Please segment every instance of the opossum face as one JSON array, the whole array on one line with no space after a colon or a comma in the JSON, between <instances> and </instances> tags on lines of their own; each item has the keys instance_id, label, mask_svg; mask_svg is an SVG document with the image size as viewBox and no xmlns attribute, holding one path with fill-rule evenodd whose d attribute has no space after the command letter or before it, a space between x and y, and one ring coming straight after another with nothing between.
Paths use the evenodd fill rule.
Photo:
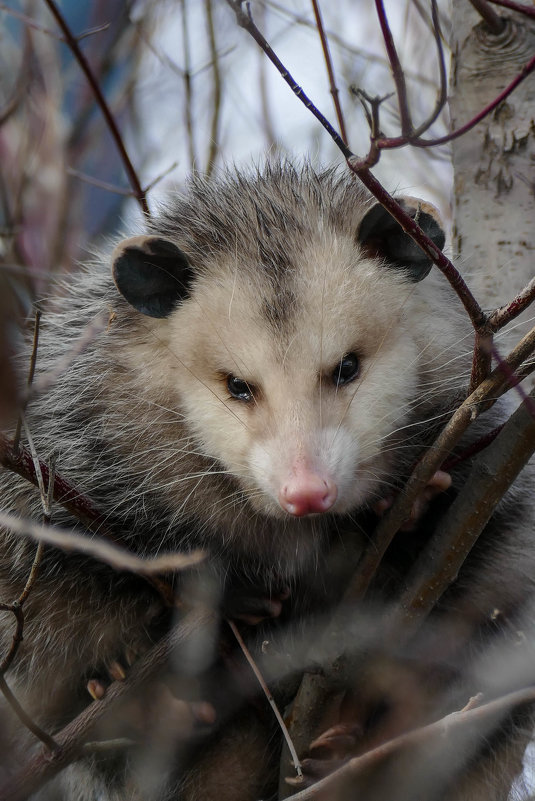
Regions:
<instances>
[{"instance_id":1,"label":"opossum face","mask_svg":"<svg viewBox=\"0 0 535 801\"><path fill-rule=\"evenodd\" d=\"M312 240L287 247L287 269L275 279L246 255L207 262L194 278L190 278L188 262L179 250L173 260L172 245L137 239L126 244L138 254L143 247L153 265L164 252L165 298L169 292L169 281L180 287L177 307L163 315L169 300L149 300L115 271L117 285L131 303L146 314L163 319L153 329L167 344L170 361L165 391L172 396L206 457L217 459L245 492L252 507L262 513L283 518L329 513L344 514L376 499L382 482L390 472L397 443L396 433L406 422L406 412L417 390L418 347L409 318L415 275L407 276L402 247L398 249L399 269L388 269L380 255L378 227L392 229L391 220L379 212L379 221L369 218L360 241L324 226ZM128 273L133 260L120 254L116 259ZM417 262L418 279L429 267ZM412 262L419 261L409 243Z\"/></svg>"}]
</instances>

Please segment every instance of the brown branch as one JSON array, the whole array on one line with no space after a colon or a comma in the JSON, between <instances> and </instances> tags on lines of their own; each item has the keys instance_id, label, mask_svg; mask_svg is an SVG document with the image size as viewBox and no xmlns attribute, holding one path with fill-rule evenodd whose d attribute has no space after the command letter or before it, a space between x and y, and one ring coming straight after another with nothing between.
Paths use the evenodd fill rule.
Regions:
<instances>
[{"instance_id":1,"label":"brown branch","mask_svg":"<svg viewBox=\"0 0 535 801\"><path fill-rule=\"evenodd\" d=\"M488 316L488 326L495 332L499 330L518 316L535 301L535 277L511 302L497 309Z\"/></svg>"},{"instance_id":2,"label":"brown branch","mask_svg":"<svg viewBox=\"0 0 535 801\"><path fill-rule=\"evenodd\" d=\"M482 18L490 32L494 35L498 35L502 33L506 24L503 18L500 17L485 0L469 0L472 5Z\"/></svg>"},{"instance_id":3,"label":"brown branch","mask_svg":"<svg viewBox=\"0 0 535 801\"><path fill-rule=\"evenodd\" d=\"M184 569L199 564L205 557L204 552L199 550L188 553L177 553L172 552L155 557L141 557L129 550L110 542L103 538L90 537L73 529L68 529L37 524L13 515L0 512L0 525L21 536L29 537L39 542L48 544L65 551L73 551L84 554L100 561L119 571L127 571L142 576L159 575Z\"/></svg>"},{"instance_id":4,"label":"brown branch","mask_svg":"<svg viewBox=\"0 0 535 801\"><path fill-rule=\"evenodd\" d=\"M149 209L145 194L127 151L121 134L101 89L98 81L76 38L71 31L63 15L53 0L44 0L55 18L64 35L66 42L87 79L93 92L97 103L105 119L110 132L115 142L135 196L144 214L149 216Z\"/></svg>"},{"instance_id":5,"label":"brown branch","mask_svg":"<svg viewBox=\"0 0 535 801\"><path fill-rule=\"evenodd\" d=\"M109 688L104 699L90 703L85 710L55 736L55 743L59 747L52 753L48 750L42 750L27 760L0 788L0 798L4 801L23 801L77 758L83 751L84 745L96 724L107 714L111 714L126 697L134 693L149 682L177 648L192 637L203 636L213 623L213 614L202 610L193 610L173 630L150 650L146 655L133 665L126 680L114 682Z\"/></svg>"},{"instance_id":6,"label":"brown branch","mask_svg":"<svg viewBox=\"0 0 535 801\"><path fill-rule=\"evenodd\" d=\"M474 127L497 108L535 68L535 56L533 56L524 66L519 73L503 91L499 95L471 120L456 130L444 136L431 140L427 140L417 139L410 142L414 146L423 148L428 147L432 147L453 141L466 133ZM378 145L381 149L386 148L398 147L407 143L398 139L391 139L379 142Z\"/></svg>"},{"instance_id":7,"label":"brown branch","mask_svg":"<svg viewBox=\"0 0 535 801\"><path fill-rule=\"evenodd\" d=\"M413 134L413 127L411 118L404 72L399 59L382 0L375 0L376 9L380 24L391 70L395 85L400 115L401 127L403 137L410 138Z\"/></svg>"},{"instance_id":8,"label":"brown branch","mask_svg":"<svg viewBox=\"0 0 535 801\"><path fill-rule=\"evenodd\" d=\"M315 16L316 24L322 47L325 62L329 80L330 92L332 96L341 136L344 142L347 143L348 139L342 110L339 97L339 91L336 82L328 40L326 35L320 8L318 0L312 0L312 4Z\"/></svg>"},{"instance_id":9,"label":"brown branch","mask_svg":"<svg viewBox=\"0 0 535 801\"><path fill-rule=\"evenodd\" d=\"M91 530L112 540L115 538L108 532L105 515L100 512L91 500L67 479L56 473L53 483L53 498L76 518ZM23 447L19 447L19 453L15 452L13 444L4 434L0 432L0 463L5 467L21 476L38 488L38 482L31 454ZM49 480L49 473L48 466L40 460L40 468L46 485Z\"/></svg>"},{"instance_id":10,"label":"brown branch","mask_svg":"<svg viewBox=\"0 0 535 801\"><path fill-rule=\"evenodd\" d=\"M519 3L514 0L489 0L492 4L513 10L530 17L535 18L535 8L526 6L526 5Z\"/></svg>"},{"instance_id":11,"label":"brown branch","mask_svg":"<svg viewBox=\"0 0 535 801\"><path fill-rule=\"evenodd\" d=\"M500 368L496 368L493 372L457 409L437 439L420 460L387 515L382 519L373 535L372 544L365 553L346 591L345 600L350 603L361 600L365 595L377 570L387 548L400 527L409 517L415 498L423 489L435 471L439 469L472 421L508 388L507 380ZM535 329L524 337L507 358L506 362L512 370L516 370L529 355L535 344Z\"/></svg>"},{"instance_id":12,"label":"brown branch","mask_svg":"<svg viewBox=\"0 0 535 801\"><path fill-rule=\"evenodd\" d=\"M39 740L43 742L46 748L45 753L49 759L52 753L59 752L59 745L51 736L36 724L24 709L12 692L3 675L4 674L0 674L0 690L15 713L23 725L35 735Z\"/></svg>"},{"instance_id":13,"label":"brown branch","mask_svg":"<svg viewBox=\"0 0 535 801\"><path fill-rule=\"evenodd\" d=\"M535 450L535 418L525 400L512 416L482 456L475 459L469 477L454 502L441 520L430 541L419 558L407 582L407 588L400 598L398 607L393 615L392 636L397 632L403 632L403 637L427 616L450 585L455 580L464 561L499 503ZM533 394L529 400L533 403Z\"/></svg>"},{"instance_id":14,"label":"brown branch","mask_svg":"<svg viewBox=\"0 0 535 801\"><path fill-rule=\"evenodd\" d=\"M208 177L212 174L219 149L218 136L221 108L221 80L213 17L212 0L205 0L205 9L208 31L213 79L212 118L211 122L209 151L207 160L207 164L205 172Z\"/></svg>"},{"instance_id":15,"label":"brown branch","mask_svg":"<svg viewBox=\"0 0 535 801\"><path fill-rule=\"evenodd\" d=\"M505 715L516 707L535 702L535 687L526 687L493 700L474 708L470 702L463 710L451 713L437 721L417 729L402 734L374 748L360 756L354 757L336 771L307 788L292 796L292 801L308 801L327 791L321 798L329 798L329 791L334 792L341 782L360 775L365 771L380 764L387 758L398 753L405 748L422 745L428 745L432 738L451 738L456 735L457 731L471 724L481 724L495 719L497 715Z\"/></svg>"},{"instance_id":16,"label":"brown branch","mask_svg":"<svg viewBox=\"0 0 535 801\"><path fill-rule=\"evenodd\" d=\"M255 25L250 14L243 11L242 6L243 0L225 0L235 13L238 25L248 32L262 49L281 75L292 91L306 107L316 118L325 129L347 159L354 155L339 134L325 117L316 107L297 83L281 61L276 55L269 44Z\"/></svg>"},{"instance_id":17,"label":"brown branch","mask_svg":"<svg viewBox=\"0 0 535 801\"><path fill-rule=\"evenodd\" d=\"M436 0L432 0L432 30L436 45L439 70L439 90L434 109L429 116L414 132L414 136L418 138L433 125L446 104L448 98L447 73L442 41L443 39L440 27L440 20Z\"/></svg>"},{"instance_id":18,"label":"brown branch","mask_svg":"<svg viewBox=\"0 0 535 801\"><path fill-rule=\"evenodd\" d=\"M41 312L38 308L35 313L32 349L27 382L27 389L31 387L33 381L35 370L38 346L41 316ZM21 412L18 418L13 443L14 450L17 455L19 450L22 424L22 415L26 408L28 400L26 398L23 402Z\"/></svg>"},{"instance_id":19,"label":"brown branch","mask_svg":"<svg viewBox=\"0 0 535 801\"><path fill-rule=\"evenodd\" d=\"M193 128L193 109L192 78L190 66L190 59L189 36L187 14L187 5L186 0L181 0L182 32L182 40L184 63L183 75L185 95L184 107L189 154L191 172L195 172L197 168L197 159L195 149L195 140Z\"/></svg>"},{"instance_id":20,"label":"brown branch","mask_svg":"<svg viewBox=\"0 0 535 801\"><path fill-rule=\"evenodd\" d=\"M475 329L482 329L486 323L486 316L467 286L463 278L453 264L421 229L417 223L396 201L382 186L379 182L365 166L363 169L358 159L353 157L348 160L348 166L359 178L371 192L399 223L405 232L414 240L446 277L456 292L464 306Z\"/></svg>"}]
</instances>

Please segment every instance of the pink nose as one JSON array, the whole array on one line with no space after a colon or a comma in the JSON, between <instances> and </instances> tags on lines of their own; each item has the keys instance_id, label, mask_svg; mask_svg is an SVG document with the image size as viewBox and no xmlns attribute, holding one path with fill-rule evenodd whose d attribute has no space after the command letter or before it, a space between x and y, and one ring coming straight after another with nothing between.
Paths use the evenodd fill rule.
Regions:
<instances>
[{"instance_id":1,"label":"pink nose","mask_svg":"<svg viewBox=\"0 0 535 801\"><path fill-rule=\"evenodd\" d=\"M297 517L318 513L323 513L329 510L335 503L337 496L337 486L331 479L302 468L293 474L289 481L282 487L279 493L279 502L282 508L290 514Z\"/></svg>"}]
</instances>

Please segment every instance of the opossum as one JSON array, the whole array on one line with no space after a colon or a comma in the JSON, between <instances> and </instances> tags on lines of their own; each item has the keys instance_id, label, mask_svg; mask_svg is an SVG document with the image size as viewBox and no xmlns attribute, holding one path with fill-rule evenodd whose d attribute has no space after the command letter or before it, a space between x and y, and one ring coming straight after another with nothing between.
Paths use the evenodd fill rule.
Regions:
<instances>
[{"instance_id":1,"label":"opossum","mask_svg":"<svg viewBox=\"0 0 535 801\"><path fill-rule=\"evenodd\" d=\"M119 243L110 255L87 265L45 310L37 359L38 374L49 372L99 313L108 314L108 325L45 394L32 400L26 415L39 455L58 452L57 469L92 499L123 543L141 555L204 548L225 593L235 585L256 588L261 597L308 594L325 580L321 567L342 527L360 530L376 504L398 488L419 454L465 393L470 371L473 334L456 294L402 229L347 173L282 163L247 172L230 170L213 179L193 178L184 194L172 197L142 232ZM152 635L160 620L154 593L142 581L119 575L94 560L47 549L38 583L27 600L24 640L10 675L16 692L41 725L54 732L88 702L85 682ZM518 604L528 591L526 578L535 565L535 546L528 540L529 528L515 520L515 529L496 544L483 569L466 580L464 594L483 610ZM51 797L119 799L146 797L127 773L89 783L87 768L73 766ZM3 600L16 597L28 575L35 547L7 532L2 537L0 575ZM20 479L6 473L2 479L2 506L9 511L34 516L39 512L39 497ZM441 249L445 236L435 211L427 204L401 197L402 203ZM1 649L10 647L11 622L4 620ZM53 522L76 524L59 506ZM158 798L176 797L168 787Z\"/></svg>"}]
</instances>

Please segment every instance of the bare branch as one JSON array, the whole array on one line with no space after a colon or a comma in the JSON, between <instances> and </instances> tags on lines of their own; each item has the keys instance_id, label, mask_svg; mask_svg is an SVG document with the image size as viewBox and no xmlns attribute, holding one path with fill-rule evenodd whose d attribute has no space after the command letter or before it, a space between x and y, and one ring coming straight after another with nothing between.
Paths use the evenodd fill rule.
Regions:
<instances>
[{"instance_id":1,"label":"bare branch","mask_svg":"<svg viewBox=\"0 0 535 801\"><path fill-rule=\"evenodd\" d=\"M84 73L90 85L113 138L115 142L135 196L144 214L149 215L149 211L146 196L126 149L123 139L100 87L99 82L93 72L89 63L81 49L77 39L72 33L63 15L53 0L44 0L62 30L66 41L80 67Z\"/></svg>"},{"instance_id":2,"label":"bare branch","mask_svg":"<svg viewBox=\"0 0 535 801\"><path fill-rule=\"evenodd\" d=\"M36 309L34 323L33 341L27 383L27 389L31 387L33 381L35 370L38 346L39 338L39 332L41 316L41 311ZM15 453L18 454L20 443L21 430L23 414L27 405L28 399L26 398L23 402L21 412L18 419L15 433L13 443Z\"/></svg>"},{"instance_id":3,"label":"bare branch","mask_svg":"<svg viewBox=\"0 0 535 801\"><path fill-rule=\"evenodd\" d=\"M90 537L75 530L42 525L5 513L0 513L0 524L18 535L25 536L67 551L77 551L109 565L116 570L130 572L143 576L157 575L184 569L198 564L206 557L203 551L195 551L189 554L177 553L169 553L153 558L143 558L126 549L101 538Z\"/></svg>"},{"instance_id":4,"label":"bare branch","mask_svg":"<svg viewBox=\"0 0 535 801\"><path fill-rule=\"evenodd\" d=\"M320 8L318 0L312 0L312 4L316 21L317 29L320 37L324 58L329 79L330 91L332 96L341 136L344 142L347 143L348 139L342 110L339 97L339 91L336 82L328 41L324 27Z\"/></svg>"},{"instance_id":5,"label":"bare branch","mask_svg":"<svg viewBox=\"0 0 535 801\"><path fill-rule=\"evenodd\" d=\"M472 5L481 16L489 30L492 34L497 35L503 32L505 26L505 22L489 5L485 0L470 0Z\"/></svg>"},{"instance_id":6,"label":"bare branch","mask_svg":"<svg viewBox=\"0 0 535 801\"><path fill-rule=\"evenodd\" d=\"M211 58L213 82L212 115L209 150L205 172L208 177L212 174L215 164L219 147L219 127L221 108L221 79L215 34L213 16L212 0L205 0L205 9L208 31Z\"/></svg>"},{"instance_id":7,"label":"bare branch","mask_svg":"<svg viewBox=\"0 0 535 801\"><path fill-rule=\"evenodd\" d=\"M413 129L408 100L407 91L404 73L397 52L384 7L383 0L375 0L376 9L378 16L393 77L395 83L400 115L402 136L410 139L413 133Z\"/></svg>"},{"instance_id":8,"label":"bare branch","mask_svg":"<svg viewBox=\"0 0 535 801\"><path fill-rule=\"evenodd\" d=\"M407 588L399 600L399 606L393 614L391 633L403 632L402 636L406 637L408 626L411 630L426 617L446 590L455 579L465 559L492 515L497 505L525 465L535 450L535 417L525 400L485 451L484 456L475 459L469 478L440 522L414 568L407 582ZM534 395L527 399L533 404Z\"/></svg>"},{"instance_id":9,"label":"bare branch","mask_svg":"<svg viewBox=\"0 0 535 801\"><path fill-rule=\"evenodd\" d=\"M325 778L321 779L312 786L293 795L291 801L308 801L327 791L334 791L342 781L359 775L371 767L378 765L388 757L407 747L428 744L432 738L451 738L456 736L458 730L473 724L480 724L492 719L499 715L504 715L516 707L535 702L535 687L528 687L503 696L474 708L469 703L463 710L452 713L431 724L403 734L372 749L360 756L354 757L336 771Z\"/></svg>"},{"instance_id":10,"label":"bare branch","mask_svg":"<svg viewBox=\"0 0 535 801\"><path fill-rule=\"evenodd\" d=\"M489 315L488 322L489 327L494 331L498 331L518 316L535 301L535 277L511 302L497 309Z\"/></svg>"},{"instance_id":11,"label":"bare branch","mask_svg":"<svg viewBox=\"0 0 535 801\"><path fill-rule=\"evenodd\" d=\"M355 574L346 591L346 601L355 602L363 598L367 591L387 548L400 527L410 515L412 506L417 495L425 486L433 474L445 461L472 421L507 389L507 381L500 368L496 368L493 372L461 405L455 412L437 439L420 460L394 504L377 528L373 536L373 544L366 552L358 566ZM516 370L529 355L535 344L535 329L524 337L507 358L506 362L512 370Z\"/></svg>"},{"instance_id":12,"label":"bare branch","mask_svg":"<svg viewBox=\"0 0 535 801\"><path fill-rule=\"evenodd\" d=\"M301 88L295 81L292 76L277 56L255 25L250 14L244 12L242 8L242 0L225 0L235 13L238 25L246 30L254 39L277 69L284 80L299 99L318 120L327 131L346 158L350 158L353 154L338 133L324 116L316 107Z\"/></svg>"},{"instance_id":13,"label":"bare branch","mask_svg":"<svg viewBox=\"0 0 535 801\"><path fill-rule=\"evenodd\" d=\"M535 18L535 9L526 5L521 3L515 2L515 0L489 0L492 4L496 5L516 11L527 16Z\"/></svg>"},{"instance_id":14,"label":"bare branch","mask_svg":"<svg viewBox=\"0 0 535 801\"><path fill-rule=\"evenodd\" d=\"M236 626L232 620L227 619L228 624L256 678L266 698L272 709L290 752L295 769L298 777L302 778L302 770L300 761L290 735L271 692L268 687L261 673L238 630Z\"/></svg>"},{"instance_id":15,"label":"bare branch","mask_svg":"<svg viewBox=\"0 0 535 801\"><path fill-rule=\"evenodd\" d=\"M48 750L43 750L28 759L0 788L0 798L4 801L23 801L37 789L77 758L83 751L84 744L93 727L106 715L112 713L125 698L147 684L176 649L181 646L192 637L201 636L211 626L213 619L212 614L203 610L191 612L165 637L150 650L146 655L133 665L126 680L114 682L107 691L105 699L90 703L83 712L54 737L58 748L52 753Z\"/></svg>"}]
</instances>

